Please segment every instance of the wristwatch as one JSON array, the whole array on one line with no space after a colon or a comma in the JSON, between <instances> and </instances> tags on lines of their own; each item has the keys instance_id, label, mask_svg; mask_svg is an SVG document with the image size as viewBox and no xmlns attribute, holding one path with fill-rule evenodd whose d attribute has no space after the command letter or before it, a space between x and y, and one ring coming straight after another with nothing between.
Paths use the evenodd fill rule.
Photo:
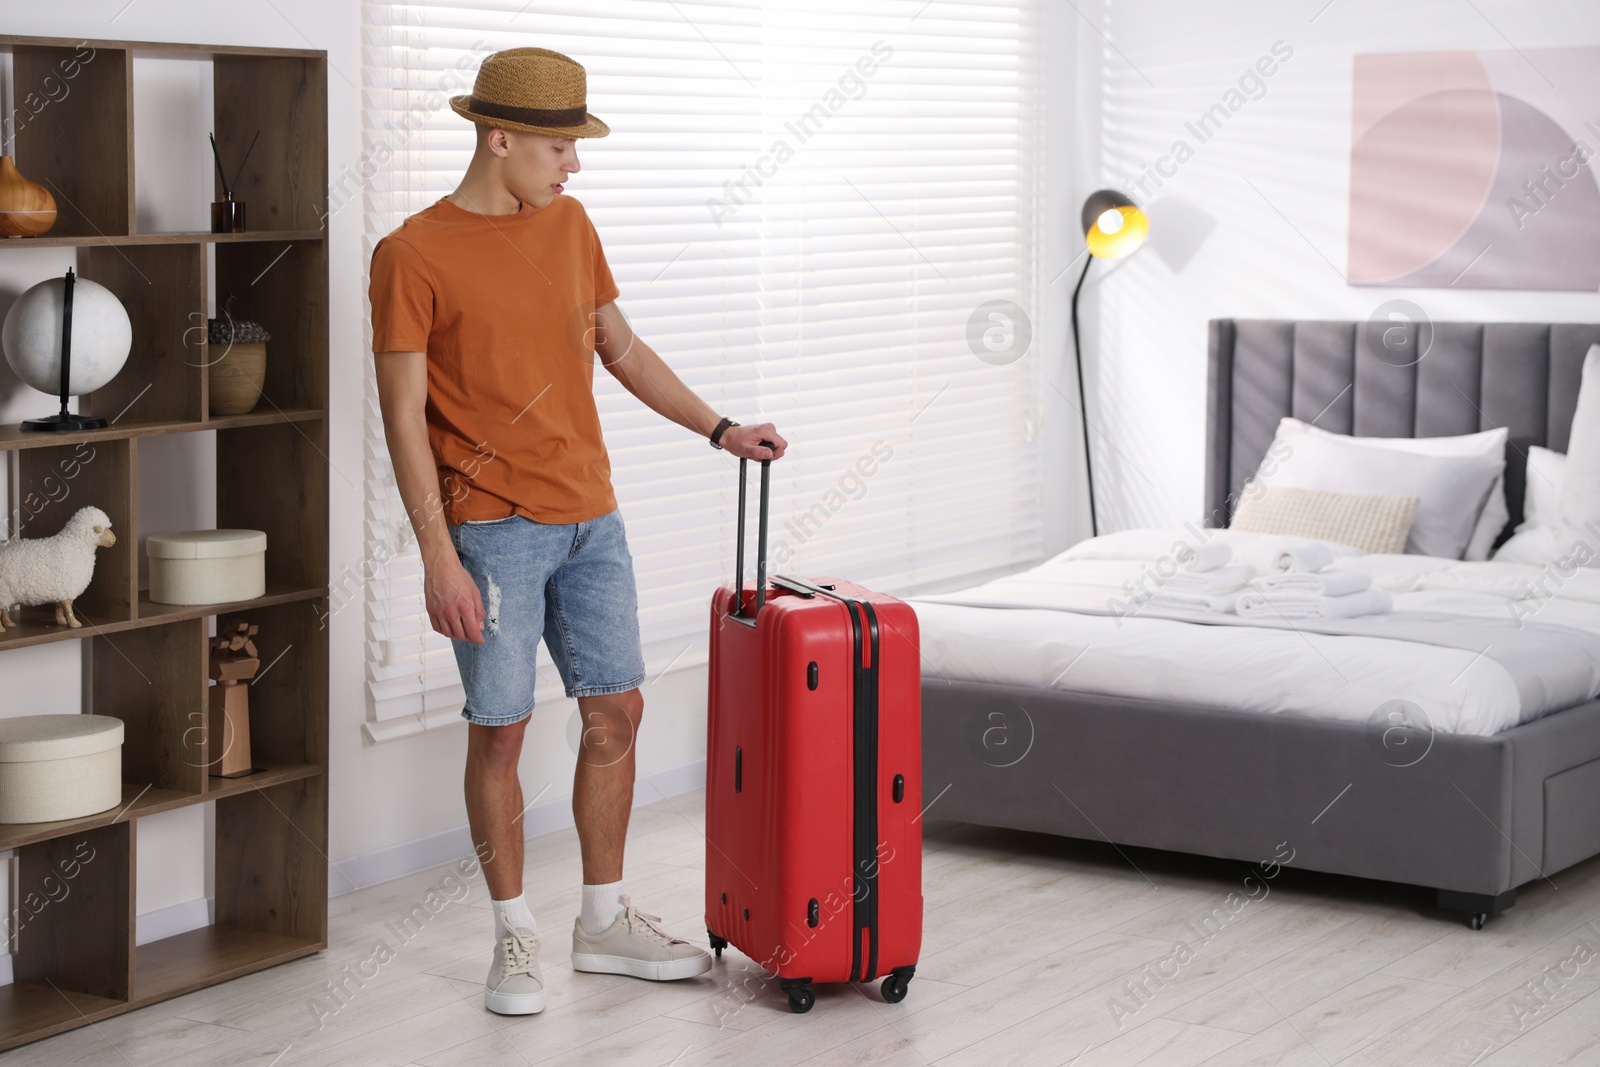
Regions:
<instances>
[{"instance_id":1,"label":"wristwatch","mask_svg":"<svg viewBox=\"0 0 1600 1067\"><path fill-rule=\"evenodd\" d=\"M720 438L729 427L740 425L735 421L724 416L709 436L709 442L712 447L721 450L723 446L719 444Z\"/></svg>"}]
</instances>

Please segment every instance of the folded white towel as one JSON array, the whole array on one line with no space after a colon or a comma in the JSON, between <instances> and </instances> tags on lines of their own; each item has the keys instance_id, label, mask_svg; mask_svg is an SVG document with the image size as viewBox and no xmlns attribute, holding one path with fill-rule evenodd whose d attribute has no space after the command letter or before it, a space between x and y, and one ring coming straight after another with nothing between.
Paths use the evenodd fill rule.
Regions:
<instances>
[{"instance_id":1,"label":"folded white towel","mask_svg":"<svg viewBox=\"0 0 1600 1067\"><path fill-rule=\"evenodd\" d=\"M1277 554L1275 570L1283 572L1312 572L1321 570L1331 564L1334 558L1330 549L1323 543L1313 541L1283 549Z\"/></svg>"},{"instance_id":2,"label":"folded white towel","mask_svg":"<svg viewBox=\"0 0 1600 1067\"><path fill-rule=\"evenodd\" d=\"M1234 565L1201 572L1180 570L1162 584L1162 588L1169 591L1210 594L1227 593L1243 589L1255 574L1251 567L1244 565Z\"/></svg>"},{"instance_id":3,"label":"folded white towel","mask_svg":"<svg viewBox=\"0 0 1600 1067\"><path fill-rule=\"evenodd\" d=\"M1297 593L1266 593L1252 591L1241 594L1236 603L1236 613L1243 618L1286 619L1349 618L1386 612L1392 609L1393 600L1385 590L1369 588L1361 591L1339 596L1320 596Z\"/></svg>"},{"instance_id":4,"label":"folded white towel","mask_svg":"<svg viewBox=\"0 0 1600 1067\"><path fill-rule=\"evenodd\" d=\"M1212 540L1193 548L1194 555L1185 565L1185 569L1192 572L1207 572L1216 570L1229 564L1232 558L1232 549L1230 545Z\"/></svg>"},{"instance_id":5,"label":"folded white towel","mask_svg":"<svg viewBox=\"0 0 1600 1067\"><path fill-rule=\"evenodd\" d=\"M1178 611L1224 613L1233 613L1235 605L1241 594L1237 592L1212 594L1176 592L1169 589L1156 591L1141 607L1149 608L1159 611Z\"/></svg>"},{"instance_id":6,"label":"folded white towel","mask_svg":"<svg viewBox=\"0 0 1600 1067\"><path fill-rule=\"evenodd\" d=\"M1297 592L1307 594L1330 596L1342 596L1369 588L1372 584L1372 576L1368 572L1343 569L1329 569L1313 572L1284 572L1265 576L1255 579L1252 584L1258 590L1265 593Z\"/></svg>"}]
</instances>

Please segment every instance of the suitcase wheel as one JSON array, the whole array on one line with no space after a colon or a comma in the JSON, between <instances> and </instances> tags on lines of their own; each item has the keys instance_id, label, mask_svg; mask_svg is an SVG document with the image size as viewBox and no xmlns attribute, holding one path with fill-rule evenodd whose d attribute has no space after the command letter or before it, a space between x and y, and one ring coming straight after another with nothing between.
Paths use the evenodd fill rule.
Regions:
<instances>
[{"instance_id":1,"label":"suitcase wheel","mask_svg":"<svg viewBox=\"0 0 1600 1067\"><path fill-rule=\"evenodd\" d=\"M713 933L707 927L707 932L710 946L713 950L717 959L720 959L722 952L729 944L727 940Z\"/></svg>"},{"instance_id":2,"label":"suitcase wheel","mask_svg":"<svg viewBox=\"0 0 1600 1067\"><path fill-rule=\"evenodd\" d=\"M807 1013L814 1005L814 993L809 983L810 978L781 979L779 983L788 996L791 1009L795 1014Z\"/></svg>"},{"instance_id":3,"label":"suitcase wheel","mask_svg":"<svg viewBox=\"0 0 1600 1067\"><path fill-rule=\"evenodd\" d=\"M914 966L897 968L886 977L881 986L881 992L885 1001L889 1003L899 1003L905 998L909 983L914 973Z\"/></svg>"}]
</instances>

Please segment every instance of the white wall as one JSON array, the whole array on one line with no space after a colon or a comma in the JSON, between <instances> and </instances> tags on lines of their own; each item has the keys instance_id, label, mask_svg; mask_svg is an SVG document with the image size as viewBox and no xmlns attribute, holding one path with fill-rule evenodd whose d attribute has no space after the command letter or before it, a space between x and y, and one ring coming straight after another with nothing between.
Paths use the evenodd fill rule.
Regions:
<instances>
[{"instance_id":1,"label":"white wall","mask_svg":"<svg viewBox=\"0 0 1600 1067\"><path fill-rule=\"evenodd\" d=\"M1083 0L1075 6L1045 1L1042 6L1040 110L1042 127L1038 298L1032 311L1044 378L1042 452L1044 550L1049 556L1089 536L1075 367L1070 330L1069 300L1082 264L1083 237L1078 220L1081 198L1098 186L1097 156L1079 143L1079 138L1094 136L1099 117L1085 107L1098 98L1098 63L1086 63L1079 51L1091 51L1081 34L1099 41L1085 21L1101 17L1102 0Z\"/></svg>"},{"instance_id":2,"label":"white wall","mask_svg":"<svg viewBox=\"0 0 1600 1067\"><path fill-rule=\"evenodd\" d=\"M1084 293L1092 418L1112 439L1094 443L1103 528L1178 524L1202 515L1207 319L1218 317L1334 318L1362 321L1390 298L1413 300L1434 320L1598 321L1600 294L1355 288L1344 283L1352 58L1356 53L1506 49L1600 45L1600 5L1588 0L1403 0L1232 0L1225 4L1196 4L1182 0L1107 0L1099 25L1109 42L1076 15L1080 95L1076 137L1063 116L1049 138L1076 144L1071 204L1055 205L1064 222L1093 187L1118 186L1166 153L1189 121L1221 98L1243 71L1280 40L1293 49L1258 100L1251 100L1146 202L1153 222L1150 245L1120 265L1097 264ZM1061 279L1052 295L1070 296L1070 279ZM1059 546L1075 541L1065 523ZM1600 118L1600 99L1586 105Z\"/></svg>"},{"instance_id":3,"label":"white wall","mask_svg":"<svg viewBox=\"0 0 1600 1067\"><path fill-rule=\"evenodd\" d=\"M330 620L331 755L330 790L330 891L335 893L468 853L462 786L465 725L377 747L363 743L360 726L366 716L362 606L357 597ZM279 0L270 5L219 4L188 0L86 0L67 7L7 5L5 32L30 35L327 49L329 58L330 176L358 169L360 150L359 4L355 1ZM139 223L145 227L206 229L211 192L209 67L140 61L135 74ZM330 218L331 396L331 574L362 572L360 399L366 300L359 200ZM138 909L158 936L174 932L173 923L202 921L212 858L206 853L210 805L142 820ZM640 803L688 789L703 781L704 667L653 678L645 689L647 711L639 739ZM527 799L544 795L526 818L530 834L570 824L571 778L575 760L565 734L575 704L547 688L528 736L521 769ZM146 506L175 512L174 527L214 524L215 505L206 444L196 440L161 442L140 472ZM12 651L0 659L0 676L11 699L0 714L81 710L78 641ZM39 250L0 261L0 314L26 286L73 264L72 249ZM48 397L25 391L0 395L0 422L53 409ZM461 121L445 108L440 123Z\"/></svg>"}]
</instances>

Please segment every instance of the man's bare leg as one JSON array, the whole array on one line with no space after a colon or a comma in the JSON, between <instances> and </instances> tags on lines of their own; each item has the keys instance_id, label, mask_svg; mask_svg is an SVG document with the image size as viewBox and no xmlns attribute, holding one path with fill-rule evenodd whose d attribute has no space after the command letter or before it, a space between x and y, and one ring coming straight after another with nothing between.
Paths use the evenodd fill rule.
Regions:
<instances>
[{"instance_id":1,"label":"man's bare leg","mask_svg":"<svg viewBox=\"0 0 1600 1067\"><path fill-rule=\"evenodd\" d=\"M582 851L583 882L581 910L573 934L572 966L575 970L622 974L658 981L690 978L712 970L712 955L684 939L673 938L654 924L653 917L627 911L632 899L622 890L623 857L635 777L635 743L643 709L642 695L637 688L614 696L579 699L583 726L574 785L573 809Z\"/></svg>"},{"instance_id":2,"label":"man's bare leg","mask_svg":"<svg viewBox=\"0 0 1600 1067\"><path fill-rule=\"evenodd\" d=\"M521 895L524 857L523 795L518 774L518 763L528 718L517 723L498 727L470 723L465 776L465 792L470 832L492 900L508 900Z\"/></svg>"},{"instance_id":3,"label":"man's bare leg","mask_svg":"<svg viewBox=\"0 0 1600 1067\"><path fill-rule=\"evenodd\" d=\"M579 710L583 727L574 782L573 811L582 853L583 883L590 885L610 884L622 880L625 839L632 804L636 762L634 745L643 711L643 698L638 688L620 694L579 698Z\"/></svg>"},{"instance_id":4,"label":"man's bare leg","mask_svg":"<svg viewBox=\"0 0 1600 1067\"><path fill-rule=\"evenodd\" d=\"M527 905L522 888L524 849L523 797L518 774L518 764L527 718L514 724L494 727L470 723L465 778L465 789L470 829L491 897L496 948L485 983L485 1008L498 1014L523 1015L541 1012L545 1005L544 982L537 964L537 924Z\"/></svg>"}]
</instances>

